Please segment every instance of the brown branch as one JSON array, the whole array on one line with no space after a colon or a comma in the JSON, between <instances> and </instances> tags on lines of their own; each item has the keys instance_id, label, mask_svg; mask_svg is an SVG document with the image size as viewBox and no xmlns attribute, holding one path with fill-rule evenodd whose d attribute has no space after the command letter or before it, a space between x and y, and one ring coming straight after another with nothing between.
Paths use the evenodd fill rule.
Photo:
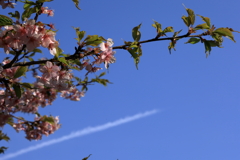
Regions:
<instances>
[{"instance_id":1,"label":"brown branch","mask_svg":"<svg viewBox=\"0 0 240 160\"><path fill-rule=\"evenodd\" d=\"M188 32L187 34L180 36L173 37L161 38L155 38L143 41L140 41L139 44L147 43L152 42L158 41L171 40L185 38L192 37L196 37L207 36L203 33L198 35L189 35L192 34ZM3 66L4 69L19 66L29 66L37 64L44 64L48 61L53 62L60 62L56 59L52 58L53 59L43 60L28 62L20 62L13 64L9 65L9 63ZM82 49L83 48L79 46L76 50L74 54L64 58L67 60L81 59L83 58L90 55L94 54L94 51L90 52L86 52L86 50ZM114 49L125 49L129 46L131 46L128 44L126 45L116 46L112 48ZM83 53L81 52L85 52L83 57L80 57L80 53Z\"/></svg>"},{"instance_id":2,"label":"brown branch","mask_svg":"<svg viewBox=\"0 0 240 160\"><path fill-rule=\"evenodd\" d=\"M43 5L43 3L40 3L40 9L36 14L34 18L35 22L37 21L38 17L41 13L41 8Z\"/></svg>"},{"instance_id":3,"label":"brown branch","mask_svg":"<svg viewBox=\"0 0 240 160\"><path fill-rule=\"evenodd\" d=\"M148 43L151 42L160 41L169 40L178 39L192 37L199 37L204 36L204 33L197 35L190 35L189 31L187 34L180 36L174 37L160 38L155 39L157 38L155 38L143 41L138 42L138 44ZM128 45L124 45L118 46L113 47L113 49L125 49L129 46L131 45L126 44Z\"/></svg>"}]
</instances>

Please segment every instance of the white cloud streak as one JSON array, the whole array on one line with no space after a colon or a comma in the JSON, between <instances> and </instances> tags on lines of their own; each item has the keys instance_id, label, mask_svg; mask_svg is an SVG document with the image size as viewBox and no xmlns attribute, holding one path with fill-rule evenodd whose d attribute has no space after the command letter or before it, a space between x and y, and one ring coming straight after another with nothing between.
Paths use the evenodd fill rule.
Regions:
<instances>
[{"instance_id":1,"label":"white cloud streak","mask_svg":"<svg viewBox=\"0 0 240 160\"><path fill-rule=\"evenodd\" d=\"M132 116L127 117L119 119L115 121L106 123L107 124L100 125L93 127L88 127L84 129L77 131L65 136L63 136L59 138L47 141L34 146L29 147L18 151L17 152L8 154L0 158L0 160L5 160L16 157L25 153L32 151L48 146L58 143L68 140L78 137L101 131L104 130L117 126L145 117L152 115L158 112L158 110L150 110L152 111L147 111L143 113L139 113Z\"/></svg>"}]
</instances>

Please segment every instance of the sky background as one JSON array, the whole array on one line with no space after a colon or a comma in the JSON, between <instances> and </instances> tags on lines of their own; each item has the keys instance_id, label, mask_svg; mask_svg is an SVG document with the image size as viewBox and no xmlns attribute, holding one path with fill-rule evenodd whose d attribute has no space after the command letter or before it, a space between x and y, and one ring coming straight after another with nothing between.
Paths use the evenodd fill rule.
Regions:
<instances>
[{"instance_id":1,"label":"sky background","mask_svg":"<svg viewBox=\"0 0 240 160\"><path fill-rule=\"evenodd\" d=\"M153 42L142 45L143 54L137 71L129 52L122 50L116 50L117 62L111 65L108 73L105 77L114 83L106 87L99 85L90 86L84 98L79 102L74 102L59 98L52 105L38 111L42 114L60 115L61 128L52 135L45 137L40 141L29 141L25 139L24 133L16 133L11 127L5 127L3 131L9 135L12 140L8 143L0 143L10 148L4 154L13 153L25 148L68 135L72 132L84 129L89 126L96 126L147 111L160 110L156 114L112 128L59 143L30 152L11 159L11 160L28 159L40 160L45 159L62 159L79 160L91 154L90 160L144 160L148 159L177 160L240 160L240 70L240 34L235 34L236 43L224 37L223 48L213 48L210 56L206 59L204 46L200 43L195 45L184 44L188 39L179 40L175 51L170 55L167 48L169 41ZM103 0L99 1L87 0L82 0L80 4L81 11L77 10L71 1L56 0L44 5L56 11L54 17L40 16L39 20L45 23L53 22L58 30L56 38L60 40L60 47L67 53L74 53L74 47L76 46L75 33L72 26L85 30L88 35L100 35L106 38L112 38L115 42L114 46L123 45L123 40L132 41L131 32L132 28L142 23L141 31L142 35L141 40L153 39L156 34L152 19L161 23L163 28L171 26L177 31L183 29L182 34L187 33L187 28L181 19L181 15L188 15L182 4L194 10L196 14L208 17L216 27L230 27L240 32L239 13L240 2L235 0L208 0L196 1L184 0L180 1L140 0L127 0L117 1ZM201 18L197 17L196 24L203 24ZM48 51L42 56L51 58ZM1 14L9 12L1 10ZM79 73L83 76L86 73Z\"/></svg>"}]
</instances>

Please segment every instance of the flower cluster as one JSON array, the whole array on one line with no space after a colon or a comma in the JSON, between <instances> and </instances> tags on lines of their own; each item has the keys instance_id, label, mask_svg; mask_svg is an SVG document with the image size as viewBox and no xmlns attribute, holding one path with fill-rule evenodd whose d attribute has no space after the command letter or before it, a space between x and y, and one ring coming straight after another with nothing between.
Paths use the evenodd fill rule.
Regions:
<instances>
[{"instance_id":1,"label":"flower cluster","mask_svg":"<svg viewBox=\"0 0 240 160\"><path fill-rule=\"evenodd\" d=\"M38 80L33 83L32 88L25 88L20 98L18 98L14 91L12 87L8 86L8 89L3 82L0 87L5 89L0 90L0 110L6 114L0 114L0 118L1 122L0 127L6 124L10 114L18 112L31 113L35 114L38 110L39 105L40 106L44 107L51 104L57 98L57 94L61 92L61 97L72 100L78 101L84 96L84 92L78 90L75 86L70 84L69 82L72 81L73 76L70 72L65 70L61 70L59 66L56 65L51 62L47 61L46 65L40 66L39 70L42 74L41 76L37 75L34 77ZM42 118L35 118L34 126L28 125L24 122L20 120L12 126L18 131L23 130L26 132L27 136L26 138L30 140L33 139L41 139L41 134L47 135L52 133L59 128L58 119L52 124L46 121ZM9 85L14 84L20 84L20 79L14 78L14 76L18 67L11 67L13 68L4 69L0 74L0 78L8 77L11 79ZM6 60L2 63L6 64L10 62L10 60Z\"/></svg>"},{"instance_id":2,"label":"flower cluster","mask_svg":"<svg viewBox=\"0 0 240 160\"><path fill-rule=\"evenodd\" d=\"M6 90L0 90L0 94L1 98L0 103L0 110L5 111L12 113L19 112L31 113L35 113L38 111L38 107L40 106L44 107L48 105L51 105L53 101L57 98L57 94L60 92L62 97L68 99L78 101L84 96L84 92L79 91L75 86L69 83L73 78L72 74L68 71L64 70L60 70L60 67L55 65L51 62L47 61L46 65L44 65L39 68L40 72L42 72L42 76L36 76L37 81L33 83L32 89L28 88L23 92L21 98L17 97L13 89L9 87L9 90L5 89ZM8 69L4 69L0 75L0 78L6 77L13 77L16 71L16 66ZM15 83L20 81L20 79L16 79L12 78L10 83ZM7 87L3 84L1 84L2 89Z\"/></svg>"},{"instance_id":3,"label":"flower cluster","mask_svg":"<svg viewBox=\"0 0 240 160\"><path fill-rule=\"evenodd\" d=\"M2 9L5 9L7 7L14 8L15 3L9 1L14 1L12 0L0 0L0 4L2 7Z\"/></svg>"},{"instance_id":4,"label":"flower cluster","mask_svg":"<svg viewBox=\"0 0 240 160\"><path fill-rule=\"evenodd\" d=\"M41 7L41 13L43 14L47 14L49 16L53 16L54 14L53 10L49 9L47 8L49 7Z\"/></svg>"},{"instance_id":5,"label":"flower cluster","mask_svg":"<svg viewBox=\"0 0 240 160\"><path fill-rule=\"evenodd\" d=\"M84 90L87 84L100 80L80 82L76 79L70 69L71 67L75 67L80 70L85 69L87 72L85 76L89 73L96 72L102 68L95 66L104 63L105 68L109 69L109 64L113 63L117 60L114 56L115 52L112 48L113 44L113 40L110 38L100 44L99 47L89 48L90 45L83 44L82 46L84 46L81 51L83 56L80 56L80 63L76 64L74 63L65 68L64 63L56 61L58 57L45 62L45 64L39 63L38 68L31 68L33 71L33 76L37 80L32 83L25 83L21 82L21 78L15 74L21 69L20 66L15 65L15 67L11 67L27 56L38 47L43 47L48 49L52 55L56 55L59 44L55 38L56 34L55 29L53 24L45 24L41 22L36 22L32 18L21 23L18 21L14 22L12 25L0 27L0 48L2 48L6 54L15 53L13 60L6 59L1 63L4 65L0 65L0 92L0 127L2 127L9 122L17 132L24 131L28 140L37 140L41 139L43 134L47 136L60 128L59 119L56 117L40 116L38 113L38 108L51 105L58 95L66 99L74 101L79 101L81 97L83 97L85 93L77 88L78 85L82 85ZM30 113L38 115L33 122L29 121L13 116L17 112ZM14 8L15 3L10 2L14 0L0 0L0 4L3 9L7 7ZM53 11L47 7L41 7L37 14L47 14L49 17L54 15ZM78 82L78 84L74 85L74 77ZM102 84L108 82L108 80L103 79ZM22 56L19 58L17 53L21 53ZM13 118L17 119L17 122L12 121ZM91 63L89 57L93 57ZM66 58L65 60L69 60L66 57L59 57L62 58Z\"/></svg>"},{"instance_id":6,"label":"flower cluster","mask_svg":"<svg viewBox=\"0 0 240 160\"><path fill-rule=\"evenodd\" d=\"M105 64L105 68L108 68L109 66L109 64L114 63L116 60L115 56L114 58L115 51L112 50L112 48L113 44L114 44L112 39L110 38L108 38L106 43L102 42L100 45L100 50L102 51L94 63L97 64L105 63L103 64Z\"/></svg>"},{"instance_id":7,"label":"flower cluster","mask_svg":"<svg viewBox=\"0 0 240 160\"><path fill-rule=\"evenodd\" d=\"M20 50L26 47L27 51L31 52L32 51L36 48L41 46L49 49L50 53L53 55L57 54L56 53L56 49L59 45L58 41L55 40L55 36L56 34L54 31L46 29L46 27L41 23L36 23L35 20L27 20L26 22L22 24L18 24L11 26L5 26L3 30L2 28L0 31L0 48L3 48L6 54L7 52L7 55L10 51L10 49L19 50Z\"/></svg>"},{"instance_id":8,"label":"flower cluster","mask_svg":"<svg viewBox=\"0 0 240 160\"><path fill-rule=\"evenodd\" d=\"M35 122L26 122L19 120L18 119L18 123L14 123L13 126L14 129L18 132L22 130L25 131L26 135L26 138L29 140L40 140L42 137L42 135L46 135L47 136L53 133L60 128L59 119L58 117L54 117L50 116L51 117L43 116L41 117L36 117L34 121Z\"/></svg>"}]
</instances>

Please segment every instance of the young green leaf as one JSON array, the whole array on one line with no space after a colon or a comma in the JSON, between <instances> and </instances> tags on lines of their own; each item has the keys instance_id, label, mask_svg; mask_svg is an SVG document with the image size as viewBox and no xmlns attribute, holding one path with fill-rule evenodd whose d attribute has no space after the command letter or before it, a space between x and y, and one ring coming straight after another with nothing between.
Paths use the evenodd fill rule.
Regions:
<instances>
[{"instance_id":1,"label":"young green leaf","mask_svg":"<svg viewBox=\"0 0 240 160\"><path fill-rule=\"evenodd\" d=\"M223 38L220 34L216 33L212 33L212 38L216 41L220 43L224 42L223 41Z\"/></svg>"},{"instance_id":2,"label":"young green leaf","mask_svg":"<svg viewBox=\"0 0 240 160\"><path fill-rule=\"evenodd\" d=\"M68 63L65 58L66 57L61 57L57 59L64 64L68 65Z\"/></svg>"},{"instance_id":3,"label":"young green leaf","mask_svg":"<svg viewBox=\"0 0 240 160\"><path fill-rule=\"evenodd\" d=\"M105 39L102 37L97 36L99 35L88 35L86 39L84 40L86 45L97 46L101 43L103 43L101 42Z\"/></svg>"},{"instance_id":4,"label":"young green leaf","mask_svg":"<svg viewBox=\"0 0 240 160\"><path fill-rule=\"evenodd\" d=\"M190 25L189 17L187 17L184 15L180 18L182 18L185 24L189 27Z\"/></svg>"},{"instance_id":5,"label":"young green leaf","mask_svg":"<svg viewBox=\"0 0 240 160\"><path fill-rule=\"evenodd\" d=\"M13 78L18 78L24 75L28 69L28 67L26 66L22 66L18 68Z\"/></svg>"},{"instance_id":6,"label":"young green leaf","mask_svg":"<svg viewBox=\"0 0 240 160\"><path fill-rule=\"evenodd\" d=\"M12 19L4 15L0 15L0 26L3 26L12 25L13 23Z\"/></svg>"},{"instance_id":7,"label":"young green leaf","mask_svg":"<svg viewBox=\"0 0 240 160\"><path fill-rule=\"evenodd\" d=\"M179 30L181 31L174 32L173 37L175 37L183 30Z\"/></svg>"},{"instance_id":8,"label":"young green leaf","mask_svg":"<svg viewBox=\"0 0 240 160\"><path fill-rule=\"evenodd\" d=\"M201 16L202 15L196 15L200 17L201 17L204 22L206 22L206 24L210 27L211 27L210 18Z\"/></svg>"},{"instance_id":9,"label":"young green leaf","mask_svg":"<svg viewBox=\"0 0 240 160\"><path fill-rule=\"evenodd\" d=\"M2 133L2 130L0 130L0 142L2 140L9 141L10 139L7 135L7 134Z\"/></svg>"},{"instance_id":10,"label":"young green leaf","mask_svg":"<svg viewBox=\"0 0 240 160\"><path fill-rule=\"evenodd\" d=\"M25 20L25 18L29 18L32 14L38 12L38 11L37 7L35 7L26 9L25 10L22 14L22 18L21 16L23 22Z\"/></svg>"},{"instance_id":11,"label":"young green leaf","mask_svg":"<svg viewBox=\"0 0 240 160\"><path fill-rule=\"evenodd\" d=\"M17 97L20 98L21 98L22 92L21 94L21 89L19 84L13 84L13 88Z\"/></svg>"},{"instance_id":12,"label":"young green leaf","mask_svg":"<svg viewBox=\"0 0 240 160\"><path fill-rule=\"evenodd\" d=\"M186 42L185 43L185 44L190 43L191 44L195 44L199 42L200 40L200 38L191 38Z\"/></svg>"},{"instance_id":13,"label":"young green leaf","mask_svg":"<svg viewBox=\"0 0 240 160\"><path fill-rule=\"evenodd\" d=\"M213 40L207 40L207 41L210 45L212 47L217 47L222 48L221 43Z\"/></svg>"},{"instance_id":14,"label":"young green leaf","mask_svg":"<svg viewBox=\"0 0 240 160\"><path fill-rule=\"evenodd\" d=\"M161 24L153 20L154 22L155 23L151 25L155 28L156 28L157 34L156 38L159 38L161 35L162 29L161 28Z\"/></svg>"},{"instance_id":15,"label":"young green leaf","mask_svg":"<svg viewBox=\"0 0 240 160\"><path fill-rule=\"evenodd\" d=\"M205 50L206 58L210 55L211 49L211 43L210 45L209 41L205 40L204 42Z\"/></svg>"},{"instance_id":16,"label":"young green leaf","mask_svg":"<svg viewBox=\"0 0 240 160\"><path fill-rule=\"evenodd\" d=\"M58 56L62 55L63 51L60 47L56 47L56 53L55 57L60 57Z\"/></svg>"},{"instance_id":17,"label":"young green leaf","mask_svg":"<svg viewBox=\"0 0 240 160\"><path fill-rule=\"evenodd\" d=\"M103 76L106 75L106 72L103 72L98 76L101 77Z\"/></svg>"},{"instance_id":18,"label":"young green leaf","mask_svg":"<svg viewBox=\"0 0 240 160\"><path fill-rule=\"evenodd\" d=\"M79 0L72 0L74 3L77 9L81 10L78 5L79 5Z\"/></svg>"},{"instance_id":19,"label":"young green leaf","mask_svg":"<svg viewBox=\"0 0 240 160\"><path fill-rule=\"evenodd\" d=\"M141 32L139 30L141 26L141 24L139 24L139 25L133 28L132 31L132 36L134 40L134 41L138 42L140 40L141 36Z\"/></svg>"},{"instance_id":20,"label":"young green leaf","mask_svg":"<svg viewBox=\"0 0 240 160\"><path fill-rule=\"evenodd\" d=\"M228 37L230 39L235 42L236 42L234 39L234 37L231 31L227 28L220 28L216 29L213 33L216 33L222 36Z\"/></svg>"},{"instance_id":21,"label":"young green leaf","mask_svg":"<svg viewBox=\"0 0 240 160\"><path fill-rule=\"evenodd\" d=\"M32 51L35 52L42 53L42 51L40 49L36 48Z\"/></svg>"},{"instance_id":22,"label":"young green leaf","mask_svg":"<svg viewBox=\"0 0 240 160\"><path fill-rule=\"evenodd\" d=\"M172 41L169 43L168 50L169 48L169 52L171 55L171 51L173 48L175 52L176 51L175 46L176 42Z\"/></svg>"},{"instance_id":23,"label":"young green leaf","mask_svg":"<svg viewBox=\"0 0 240 160\"><path fill-rule=\"evenodd\" d=\"M84 36L86 32L84 31L80 31L80 28L78 27L75 28L76 27L72 27L75 29L77 37L78 38L75 38L79 43Z\"/></svg>"},{"instance_id":24,"label":"young green leaf","mask_svg":"<svg viewBox=\"0 0 240 160\"><path fill-rule=\"evenodd\" d=\"M170 27L166 27L163 31L163 35L164 34L168 32L174 32L174 31L173 27L169 26Z\"/></svg>"},{"instance_id":25,"label":"young green leaf","mask_svg":"<svg viewBox=\"0 0 240 160\"><path fill-rule=\"evenodd\" d=\"M82 159L83 160L87 160L91 155L91 153L89 156Z\"/></svg>"},{"instance_id":26,"label":"young green leaf","mask_svg":"<svg viewBox=\"0 0 240 160\"><path fill-rule=\"evenodd\" d=\"M27 9L28 9L33 5L35 5L34 1L33 3L25 3L23 7L25 11Z\"/></svg>"},{"instance_id":27,"label":"young green leaf","mask_svg":"<svg viewBox=\"0 0 240 160\"><path fill-rule=\"evenodd\" d=\"M1 148L0 146L0 154L3 154L4 153L7 148L8 150L8 147L6 147L2 146Z\"/></svg>"},{"instance_id":28,"label":"young green leaf","mask_svg":"<svg viewBox=\"0 0 240 160\"><path fill-rule=\"evenodd\" d=\"M18 21L20 17L20 13L17 11L14 12L16 13L9 12L11 13L8 13L11 17L16 18Z\"/></svg>"},{"instance_id":29,"label":"young green leaf","mask_svg":"<svg viewBox=\"0 0 240 160\"><path fill-rule=\"evenodd\" d=\"M20 83L20 85L26 88L27 88L31 89L33 86L33 84L29 83Z\"/></svg>"},{"instance_id":30,"label":"young green leaf","mask_svg":"<svg viewBox=\"0 0 240 160\"><path fill-rule=\"evenodd\" d=\"M202 23L204 24L197 25L194 29L194 30L205 29L210 29L210 27L206 24L208 23Z\"/></svg>"},{"instance_id":31,"label":"young green leaf","mask_svg":"<svg viewBox=\"0 0 240 160\"><path fill-rule=\"evenodd\" d=\"M188 8L186 8L188 15L189 19L189 23L192 25L194 25L195 21L195 16L194 11Z\"/></svg>"},{"instance_id":32,"label":"young green leaf","mask_svg":"<svg viewBox=\"0 0 240 160\"><path fill-rule=\"evenodd\" d=\"M141 55L137 54L138 48L131 48L129 49L128 50L128 51L132 56L134 58L134 62L136 66L137 70L138 68L138 64L140 60L140 56Z\"/></svg>"},{"instance_id":33,"label":"young green leaf","mask_svg":"<svg viewBox=\"0 0 240 160\"><path fill-rule=\"evenodd\" d=\"M54 118L52 117L43 116L43 120L41 121L47 122L51 124L54 124Z\"/></svg>"}]
</instances>

